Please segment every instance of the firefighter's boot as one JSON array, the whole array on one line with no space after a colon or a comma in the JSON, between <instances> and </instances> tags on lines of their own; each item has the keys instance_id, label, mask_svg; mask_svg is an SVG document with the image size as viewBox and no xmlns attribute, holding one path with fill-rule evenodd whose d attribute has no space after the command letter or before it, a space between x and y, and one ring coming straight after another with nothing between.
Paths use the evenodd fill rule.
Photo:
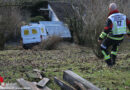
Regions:
<instances>
[{"instance_id":1,"label":"firefighter's boot","mask_svg":"<svg viewBox=\"0 0 130 90\"><path fill-rule=\"evenodd\" d=\"M116 55L112 55L111 53L111 57L112 63L114 66L116 63Z\"/></svg>"},{"instance_id":2,"label":"firefighter's boot","mask_svg":"<svg viewBox=\"0 0 130 90\"><path fill-rule=\"evenodd\" d=\"M104 61L106 62L108 66L112 66L113 65L111 59L108 59Z\"/></svg>"}]
</instances>

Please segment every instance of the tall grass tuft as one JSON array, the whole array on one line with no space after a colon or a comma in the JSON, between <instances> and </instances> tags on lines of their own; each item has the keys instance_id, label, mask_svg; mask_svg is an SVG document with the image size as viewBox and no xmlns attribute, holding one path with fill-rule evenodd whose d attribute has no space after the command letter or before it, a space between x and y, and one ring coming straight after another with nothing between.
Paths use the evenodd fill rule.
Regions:
<instances>
[{"instance_id":1,"label":"tall grass tuft","mask_svg":"<svg viewBox=\"0 0 130 90\"><path fill-rule=\"evenodd\" d=\"M49 36L51 37L47 37L49 38L43 41L38 45L33 47L33 50L53 50L57 49L58 44L62 41L62 38L57 36Z\"/></svg>"}]
</instances>

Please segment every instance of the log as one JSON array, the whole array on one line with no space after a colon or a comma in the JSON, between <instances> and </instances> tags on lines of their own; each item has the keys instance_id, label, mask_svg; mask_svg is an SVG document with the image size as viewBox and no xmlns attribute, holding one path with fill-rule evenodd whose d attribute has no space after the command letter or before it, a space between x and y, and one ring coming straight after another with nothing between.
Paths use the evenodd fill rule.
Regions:
<instances>
[{"instance_id":1,"label":"log","mask_svg":"<svg viewBox=\"0 0 130 90\"><path fill-rule=\"evenodd\" d=\"M67 84L63 81L59 79L56 77L54 77L54 82L61 87L61 90L77 90L75 88Z\"/></svg>"},{"instance_id":2,"label":"log","mask_svg":"<svg viewBox=\"0 0 130 90\"><path fill-rule=\"evenodd\" d=\"M76 86L75 82L82 83L80 84L85 85L83 86L87 89L96 90L101 90L99 88L94 85L90 82L81 77L73 72L69 70L66 70L65 72L64 70L63 79L69 83L74 86Z\"/></svg>"},{"instance_id":3,"label":"log","mask_svg":"<svg viewBox=\"0 0 130 90\"><path fill-rule=\"evenodd\" d=\"M36 84L38 85L36 86L43 87L48 83L49 79L47 78L44 78Z\"/></svg>"}]
</instances>

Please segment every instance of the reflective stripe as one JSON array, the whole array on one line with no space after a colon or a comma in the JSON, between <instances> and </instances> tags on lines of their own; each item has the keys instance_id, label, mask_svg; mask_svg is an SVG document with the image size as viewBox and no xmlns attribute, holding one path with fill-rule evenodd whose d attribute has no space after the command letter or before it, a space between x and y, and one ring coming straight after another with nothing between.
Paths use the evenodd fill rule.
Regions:
<instances>
[{"instance_id":1,"label":"reflective stripe","mask_svg":"<svg viewBox=\"0 0 130 90\"><path fill-rule=\"evenodd\" d=\"M104 39L104 36L105 38L107 34L104 32L102 32L100 36L100 38Z\"/></svg>"},{"instance_id":2,"label":"reflective stripe","mask_svg":"<svg viewBox=\"0 0 130 90\"><path fill-rule=\"evenodd\" d=\"M102 54L105 56L107 56L107 55L104 50L102 50Z\"/></svg>"},{"instance_id":3,"label":"reflective stripe","mask_svg":"<svg viewBox=\"0 0 130 90\"><path fill-rule=\"evenodd\" d=\"M110 59L110 55L107 55L103 49L102 52L104 56L104 60L106 60Z\"/></svg>"},{"instance_id":4,"label":"reflective stripe","mask_svg":"<svg viewBox=\"0 0 130 90\"><path fill-rule=\"evenodd\" d=\"M106 60L110 59L110 55L106 56L105 55L104 60Z\"/></svg>"},{"instance_id":5,"label":"reflective stripe","mask_svg":"<svg viewBox=\"0 0 130 90\"><path fill-rule=\"evenodd\" d=\"M115 37L108 36L108 38L115 40L123 40L125 38L123 37L117 37L119 38Z\"/></svg>"},{"instance_id":6,"label":"reflective stripe","mask_svg":"<svg viewBox=\"0 0 130 90\"><path fill-rule=\"evenodd\" d=\"M115 13L117 14L113 14L108 17L112 22L113 24L112 30L112 34L115 35L126 34L126 26L127 28L126 23L126 15L125 15L121 13Z\"/></svg>"},{"instance_id":7,"label":"reflective stripe","mask_svg":"<svg viewBox=\"0 0 130 90\"><path fill-rule=\"evenodd\" d=\"M101 43L101 47L104 49L108 48L102 44Z\"/></svg>"},{"instance_id":8,"label":"reflective stripe","mask_svg":"<svg viewBox=\"0 0 130 90\"><path fill-rule=\"evenodd\" d=\"M117 55L117 52L113 51L112 50L111 54L116 55Z\"/></svg>"},{"instance_id":9,"label":"reflective stripe","mask_svg":"<svg viewBox=\"0 0 130 90\"><path fill-rule=\"evenodd\" d=\"M126 24L124 20L123 23L122 27L118 27L117 25L117 21L116 21L112 24L114 24L114 28L112 30L113 35L115 35L126 34Z\"/></svg>"}]
</instances>

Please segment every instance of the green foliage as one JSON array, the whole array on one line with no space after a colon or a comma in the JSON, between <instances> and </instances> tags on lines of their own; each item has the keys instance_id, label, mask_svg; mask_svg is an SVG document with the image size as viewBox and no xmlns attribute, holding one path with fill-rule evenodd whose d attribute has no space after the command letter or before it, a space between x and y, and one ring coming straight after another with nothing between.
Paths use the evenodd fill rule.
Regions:
<instances>
[{"instance_id":1,"label":"green foliage","mask_svg":"<svg viewBox=\"0 0 130 90\"><path fill-rule=\"evenodd\" d=\"M42 16L35 16L37 17L32 17L30 21L30 22L34 22L45 21L45 18Z\"/></svg>"}]
</instances>

